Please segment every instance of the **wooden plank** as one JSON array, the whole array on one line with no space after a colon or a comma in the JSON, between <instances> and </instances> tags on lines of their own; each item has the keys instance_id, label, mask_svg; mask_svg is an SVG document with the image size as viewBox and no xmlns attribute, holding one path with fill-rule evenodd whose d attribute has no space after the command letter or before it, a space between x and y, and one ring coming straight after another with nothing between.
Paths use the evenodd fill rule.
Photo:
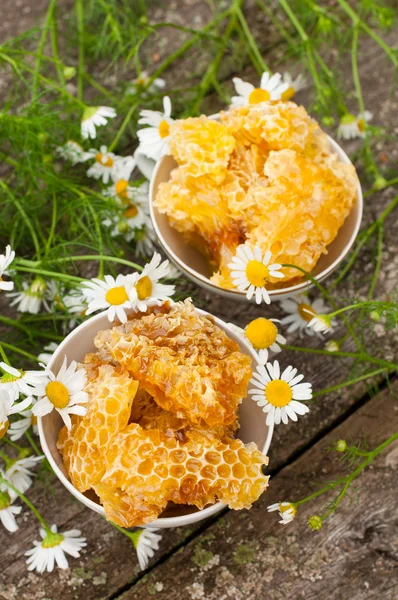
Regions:
<instances>
[{"instance_id":1,"label":"wooden plank","mask_svg":"<svg viewBox=\"0 0 398 600\"><path fill-rule=\"evenodd\" d=\"M327 447L339 439L359 441L365 433L369 448L374 448L398 430L397 396L398 384L394 384L392 392L387 389L371 400L353 415L273 479L269 489L250 511L229 512L201 536L189 543L117 599L122 600L144 600L153 595L160 600L172 597L178 600L227 600L282 600L287 597L296 600L368 600L373 599L396 600L398 596L396 517L398 506L396 483L398 464L398 441L393 443L364 470L337 511L325 523L321 531L313 533L307 526L308 516L318 513L326 501L325 497L299 507L296 521L285 526L279 525L277 515L267 513L266 508L271 503L286 500L297 500L310 494L315 483L333 481L347 471L336 452L327 452Z\"/></svg>"},{"instance_id":2,"label":"wooden plank","mask_svg":"<svg viewBox=\"0 0 398 600\"><path fill-rule=\"evenodd\" d=\"M88 538L89 544L81 559L73 562L71 571L65 572L59 571L47 576L40 576L26 573L23 552L37 536L37 524L25 512L20 534L12 536L0 531L0 544L7 550L0 555L0 599L19 598L26 600L48 598L65 600L83 597L87 600L111 597L134 580L137 574L134 552L128 540L115 531L97 516L80 506L57 481L53 483L53 495L43 496L41 484L37 486L30 496L38 505L49 520L57 523L61 528L80 527ZM339 394L328 396L327 402L318 402L312 406L311 413L297 424L278 428L272 446L271 469L278 469L299 451L306 447L324 431L355 407L366 386L361 385ZM302 354L281 356L281 361L293 361L313 382L316 389L341 382L347 375L350 365L337 359L333 362ZM187 284L187 289L191 291L198 305L226 319L244 325L248 320L264 313L264 308L245 307L227 302L206 294ZM397 226L391 218L387 227L383 260L384 278L380 280L377 296L382 299L397 283L397 270L388 271L389 266L393 264L397 249ZM339 293L344 298L365 295L364 274L369 277L369 268L372 262L372 252L365 251ZM157 560L180 546L193 529L184 529L165 532ZM367 71L372 65L372 73L387 79L390 72L381 53L372 51L372 56L363 56L360 73ZM375 216L380 213L392 197L392 189L372 197L366 208L365 220L368 224ZM368 108L376 112L380 104L379 87L373 79L365 91ZM388 108L388 101L382 101L383 124L394 126L394 117ZM389 337L380 339L390 354L396 348ZM391 141L384 147L388 156L393 157L393 145ZM322 346L321 342L305 338L305 344ZM298 345L303 342L296 336L289 339L289 343ZM374 338L373 332L369 331L366 339ZM281 316L274 307L271 314Z\"/></svg>"}]
</instances>

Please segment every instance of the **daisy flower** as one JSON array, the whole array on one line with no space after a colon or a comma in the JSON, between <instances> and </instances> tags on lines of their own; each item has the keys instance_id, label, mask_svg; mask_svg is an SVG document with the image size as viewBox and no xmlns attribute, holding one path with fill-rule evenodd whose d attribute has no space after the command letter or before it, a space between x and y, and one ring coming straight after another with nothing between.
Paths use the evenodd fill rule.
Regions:
<instances>
[{"instance_id":1,"label":"daisy flower","mask_svg":"<svg viewBox=\"0 0 398 600\"><path fill-rule=\"evenodd\" d=\"M288 85L288 87L281 95L281 99L285 101L290 100L298 92L306 87L306 81L303 75L299 74L295 79L286 71L283 75L283 83Z\"/></svg>"},{"instance_id":2,"label":"daisy flower","mask_svg":"<svg viewBox=\"0 0 398 600\"><path fill-rule=\"evenodd\" d=\"M123 323L127 322L126 308L131 308L131 304L129 298L129 291L133 284L130 276L120 274L115 278L109 275L105 275L105 281L95 278L85 283L82 291L88 302L88 307L86 312L87 316L99 310L107 310L107 315L110 322L113 322L117 318Z\"/></svg>"},{"instance_id":3,"label":"daisy flower","mask_svg":"<svg viewBox=\"0 0 398 600\"><path fill-rule=\"evenodd\" d=\"M42 364L47 365L52 357L59 344L55 342L51 342L45 346L44 349L45 352L41 353L38 355L38 359L39 363L44 363Z\"/></svg>"},{"instance_id":4,"label":"daisy flower","mask_svg":"<svg viewBox=\"0 0 398 600\"><path fill-rule=\"evenodd\" d=\"M143 110L140 113L140 118L137 124L146 125L150 127L136 131L140 142L139 148L142 153L156 161L169 153L169 146L170 124L174 121L171 117L171 112L172 108L170 98L166 95L163 99L163 113L159 111Z\"/></svg>"},{"instance_id":5,"label":"daisy flower","mask_svg":"<svg viewBox=\"0 0 398 600\"><path fill-rule=\"evenodd\" d=\"M85 296L78 290L74 290L73 292L65 295L62 300L65 310L72 316L68 321L68 328L73 329L78 322L78 318L81 318L85 316L87 312L87 304Z\"/></svg>"},{"instance_id":6,"label":"daisy flower","mask_svg":"<svg viewBox=\"0 0 398 600\"><path fill-rule=\"evenodd\" d=\"M5 469L7 470L1 475L23 494L31 487L33 480L34 474L30 469L36 466L45 457L42 455L40 456L32 456L14 461L10 461L11 465ZM3 484L0 488L3 492L8 490L9 495L12 503L19 495L11 489L9 489Z\"/></svg>"},{"instance_id":7,"label":"daisy flower","mask_svg":"<svg viewBox=\"0 0 398 600\"><path fill-rule=\"evenodd\" d=\"M122 214L111 215L102 221L102 224L106 227L110 229L110 234L112 237L116 237L120 235L124 235L127 241L131 241L134 237L134 232L136 229L140 229L145 225L147 218L146 210L138 204L130 204L120 212Z\"/></svg>"},{"instance_id":8,"label":"daisy flower","mask_svg":"<svg viewBox=\"0 0 398 600\"><path fill-rule=\"evenodd\" d=\"M7 244L6 248L5 253L0 255L0 290L11 291L14 287L14 283L11 281L3 281L3 275L7 275L7 270L13 261L15 257L15 251L11 250L11 246Z\"/></svg>"},{"instance_id":9,"label":"daisy flower","mask_svg":"<svg viewBox=\"0 0 398 600\"><path fill-rule=\"evenodd\" d=\"M228 267L231 271L231 278L234 286L241 291L246 291L246 296L249 301L254 295L256 303L260 304L263 299L268 304L270 304L270 298L265 286L266 283L270 277L281 278L285 277L281 271L281 264L269 264L271 257L271 251L266 251L263 257L260 247L256 246L253 251L249 246L243 244L237 248L236 253Z\"/></svg>"},{"instance_id":10,"label":"daisy flower","mask_svg":"<svg viewBox=\"0 0 398 600\"><path fill-rule=\"evenodd\" d=\"M287 331L289 334L299 330L301 336L303 331L309 335L314 335L315 331L307 326L317 314L325 314L327 311L327 306L321 298L317 299L311 303L310 302L307 295L301 294L282 300L280 304L281 309L288 315L281 319L281 323L288 326Z\"/></svg>"},{"instance_id":11,"label":"daisy flower","mask_svg":"<svg viewBox=\"0 0 398 600\"><path fill-rule=\"evenodd\" d=\"M67 569L69 565L65 554L68 554L75 558L79 557L82 548L86 546L86 538L82 537L80 530L72 530L62 533L58 533L56 525L52 525L51 530L47 532L43 529L40 530L41 541L34 541L34 547L26 552L28 569L30 571L35 570L39 573L47 572L53 572L55 562L60 569Z\"/></svg>"},{"instance_id":12,"label":"daisy flower","mask_svg":"<svg viewBox=\"0 0 398 600\"><path fill-rule=\"evenodd\" d=\"M71 422L70 415L73 414L84 416L86 413L87 408L81 405L88 401L88 394L83 391L87 380L86 371L83 369L77 369L77 364L74 360L67 368L67 359L65 356L61 369L56 377L52 371L48 370L45 373L45 377L39 385L34 390L34 395L38 396L38 400L32 409L33 415L42 417L48 414L54 409L59 413L68 429L71 429Z\"/></svg>"},{"instance_id":13,"label":"daisy flower","mask_svg":"<svg viewBox=\"0 0 398 600\"><path fill-rule=\"evenodd\" d=\"M159 530L156 528L146 528L133 533L133 542L136 550L140 568L143 570L148 566L150 557L151 559L154 555L154 551L159 549L159 543L162 538L162 535L155 533Z\"/></svg>"},{"instance_id":14,"label":"daisy flower","mask_svg":"<svg viewBox=\"0 0 398 600\"><path fill-rule=\"evenodd\" d=\"M86 107L83 113L81 124L81 134L84 139L89 139L87 138L96 139L96 127L106 125L108 119L115 118L116 116L116 112L113 108L105 106L95 107Z\"/></svg>"},{"instance_id":15,"label":"daisy flower","mask_svg":"<svg viewBox=\"0 0 398 600\"><path fill-rule=\"evenodd\" d=\"M101 145L99 151L95 149L90 149L88 153L91 158L95 159L94 162L87 171L87 176L97 179L102 179L103 184L107 184L115 171L118 161L123 159L112 152L108 152L107 146Z\"/></svg>"},{"instance_id":16,"label":"daisy flower","mask_svg":"<svg viewBox=\"0 0 398 600\"><path fill-rule=\"evenodd\" d=\"M278 331L277 326L274 324L281 322L277 319L257 318L249 323L244 330L243 329L232 324L230 324L235 331L247 339L258 354L258 360L260 364L264 365L268 362L269 352L277 353L281 352L280 344L285 344L286 340Z\"/></svg>"},{"instance_id":17,"label":"daisy flower","mask_svg":"<svg viewBox=\"0 0 398 600\"><path fill-rule=\"evenodd\" d=\"M13 506L11 500L10 495L7 490L5 493L0 491L0 520L3 526L11 533L13 533L18 530L18 525L14 516L20 514L22 507L20 506Z\"/></svg>"},{"instance_id":18,"label":"daisy flower","mask_svg":"<svg viewBox=\"0 0 398 600\"><path fill-rule=\"evenodd\" d=\"M33 414L31 408L20 413L22 418L12 422L9 427L8 433L11 440L15 442L23 436L29 429L32 425L33 431L36 435L38 434L37 419Z\"/></svg>"},{"instance_id":19,"label":"daisy flower","mask_svg":"<svg viewBox=\"0 0 398 600\"><path fill-rule=\"evenodd\" d=\"M132 197L133 189L129 184L129 180L136 165L134 158L131 156L125 158L121 158L115 162L114 168L111 174L113 184L103 192L104 196L112 197L116 199L119 204L123 204L128 203L131 197Z\"/></svg>"},{"instance_id":20,"label":"daisy flower","mask_svg":"<svg viewBox=\"0 0 398 600\"><path fill-rule=\"evenodd\" d=\"M277 426L281 421L287 425L289 417L294 421L297 421L297 415L302 415L309 412L309 408L298 400L309 400L312 396L312 387L310 383L300 383L305 376L296 374L298 370L289 365L281 375L279 363L276 359L273 364L269 363L266 366L258 365L251 381L255 387L249 390L249 394L251 394L253 399L267 414L266 424L269 426L274 422Z\"/></svg>"},{"instance_id":21,"label":"daisy flower","mask_svg":"<svg viewBox=\"0 0 398 600\"><path fill-rule=\"evenodd\" d=\"M9 426L9 422L8 417L13 414L19 413L29 408L32 403L32 399L33 398L29 397L20 402L15 402L18 396L15 392L11 390L3 389L0 386L0 439L5 435L7 431Z\"/></svg>"},{"instance_id":22,"label":"daisy flower","mask_svg":"<svg viewBox=\"0 0 398 600\"><path fill-rule=\"evenodd\" d=\"M337 133L338 138L349 139L353 139L359 137L365 137L365 124L373 118L373 114L369 111L365 110L363 114L359 114L356 116L350 113L346 113L340 120Z\"/></svg>"},{"instance_id":23,"label":"daisy flower","mask_svg":"<svg viewBox=\"0 0 398 600\"><path fill-rule=\"evenodd\" d=\"M160 78L155 78L152 82L150 76L146 70L143 70L137 78L132 81L131 85L127 88L126 93L129 94L135 94L143 90L147 92L152 93L165 88L166 84L165 80Z\"/></svg>"},{"instance_id":24,"label":"daisy flower","mask_svg":"<svg viewBox=\"0 0 398 600\"><path fill-rule=\"evenodd\" d=\"M22 284L22 291L18 292L14 292L6 295L10 298L15 298L10 304L10 306L16 306L18 311L33 314L39 313L43 302L45 306L50 311L46 302L46 297L48 289L46 281L40 277L36 277L31 284L24 282Z\"/></svg>"},{"instance_id":25,"label":"daisy flower","mask_svg":"<svg viewBox=\"0 0 398 600\"><path fill-rule=\"evenodd\" d=\"M45 375L43 371L25 371L16 369L4 362L0 362L0 367L4 373L0 379L0 389L5 389L14 393L18 397L20 393L21 393L27 396L31 396L34 388L39 384Z\"/></svg>"},{"instance_id":26,"label":"daisy flower","mask_svg":"<svg viewBox=\"0 0 398 600\"><path fill-rule=\"evenodd\" d=\"M167 285L159 283L159 279L169 277L169 263L168 259L161 263L161 255L155 252L150 262L146 264L142 272L130 276L132 284L130 288L129 296L132 307L144 312L146 311L148 306L159 304L163 301L170 300L175 291L175 285Z\"/></svg>"},{"instance_id":27,"label":"daisy flower","mask_svg":"<svg viewBox=\"0 0 398 600\"><path fill-rule=\"evenodd\" d=\"M239 78L233 78L233 82L238 96L233 96L231 100L231 107L237 107L246 106L252 104L257 104L273 100L280 100L289 87L289 83L280 81L282 80L282 76L279 72L272 75L265 71L261 77L260 86L257 88L249 82L245 82Z\"/></svg>"},{"instance_id":28,"label":"daisy flower","mask_svg":"<svg viewBox=\"0 0 398 600\"><path fill-rule=\"evenodd\" d=\"M332 330L332 319L329 315L325 314L319 314L314 316L308 324L308 328L313 329L317 333L324 333L328 332Z\"/></svg>"},{"instance_id":29,"label":"daisy flower","mask_svg":"<svg viewBox=\"0 0 398 600\"><path fill-rule=\"evenodd\" d=\"M156 163L155 161L147 156L142 151L140 145L135 151L133 156L136 162L136 166L141 172L144 177L148 180L150 180L152 176Z\"/></svg>"},{"instance_id":30,"label":"daisy flower","mask_svg":"<svg viewBox=\"0 0 398 600\"><path fill-rule=\"evenodd\" d=\"M84 162L91 158L91 154L83 149L78 143L72 140L69 140L62 146L56 148L56 151L59 156L65 160L70 161L73 166L79 163Z\"/></svg>"},{"instance_id":31,"label":"daisy flower","mask_svg":"<svg viewBox=\"0 0 398 600\"><path fill-rule=\"evenodd\" d=\"M280 502L271 505L267 507L267 511L270 512L279 511L279 514L282 520L278 522L282 524L287 524L294 520L296 515L297 511L296 507L291 503L287 502Z\"/></svg>"}]
</instances>

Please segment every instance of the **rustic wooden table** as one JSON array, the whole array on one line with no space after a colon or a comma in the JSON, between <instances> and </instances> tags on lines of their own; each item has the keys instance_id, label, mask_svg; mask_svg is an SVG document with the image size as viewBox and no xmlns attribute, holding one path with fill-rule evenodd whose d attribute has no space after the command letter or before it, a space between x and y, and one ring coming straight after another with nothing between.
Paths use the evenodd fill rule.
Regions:
<instances>
[{"instance_id":1,"label":"rustic wooden table","mask_svg":"<svg viewBox=\"0 0 398 600\"><path fill-rule=\"evenodd\" d=\"M66 571L59 570L41 576L27 571L23 554L37 536L37 525L25 508L20 519L21 529L13 536L0 528L0 600L143 600L151 597L190 600L280 600L284 599L329 600L396 600L398 596L397 560L398 556L397 521L398 497L396 484L398 467L398 442L361 474L350 494L320 532L314 533L307 528L306 519L317 507L305 504L298 518L286 527L279 526L276 516L267 514L266 505L287 499L299 499L314 489L314 482L330 481L344 470L335 454L326 451L330 443L341 438L356 441L365 433L370 447L374 447L398 429L398 384L394 381L389 388L382 380L370 395L365 381L322 397L311 404L311 412L296 423L277 426L269 454L271 481L269 489L250 511L227 511L195 526L165 531L159 550L145 574L139 571L132 544L97 515L79 504L57 480L53 482L51 491L44 494L41 485L34 486L29 496L49 521L57 523L60 529L80 528L89 543L79 559L71 559L71 568ZM375 114L374 123L383 125L392 136L378 149L387 166L396 164L398 152L393 136L397 133L397 96L388 91L393 73L379 48L369 42L361 51L360 68L367 108ZM299 353L285 353L280 357L284 365L290 361L313 382L315 392L346 380L351 368L350 359L325 359L321 356ZM398 284L398 226L396 209L385 224L382 265L375 296L379 299L388 299ZM192 288L197 305L226 320L244 325L252 318L266 314L281 316L277 307L268 308L235 304ZM374 248L365 246L349 275L338 288L339 297L364 299L372 272ZM385 331L379 322L363 333L370 344L383 344L386 358L392 360L398 349L396 334ZM369 225L389 203L397 192L390 188L366 198L363 226ZM206 21L206 2L178 2L185 23L192 22L193 13ZM169 84L190 67L183 60L165 76ZM323 347L320 339L305 337L307 347ZM350 58L347 54L343 75L350 77ZM288 344L303 345L298 336L289 336ZM357 143L344 144L347 153L354 152ZM309 97L304 93L296 99L307 106ZM281 50L276 48L269 59L282 57ZM391 33L388 42L398 43L398 34ZM255 8L250 3L251 19L256 22ZM253 71L249 70L243 75L255 78ZM255 27L266 27L261 21Z\"/></svg>"}]
</instances>

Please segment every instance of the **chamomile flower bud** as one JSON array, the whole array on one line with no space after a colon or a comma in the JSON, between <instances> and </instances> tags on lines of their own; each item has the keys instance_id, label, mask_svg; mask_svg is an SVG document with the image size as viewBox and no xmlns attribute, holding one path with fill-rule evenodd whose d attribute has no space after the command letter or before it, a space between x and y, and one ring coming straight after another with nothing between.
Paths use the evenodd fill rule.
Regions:
<instances>
[{"instance_id":1,"label":"chamomile flower bud","mask_svg":"<svg viewBox=\"0 0 398 600\"><path fill-rule=\"evenodd\" d=\"M340 349L340 344L338 341L334 340L330 340L326 342L324 348L329 352L338 352Z\"/></svg>"},{"instance_id":2,"label":"chamomile flower bud","mask_svg":"<svg viewBox=\"0 0 398 600\"><path fill-rule=\"evenodd\" d=\"M77 72L75 67L64 67L63 72L63 74L66 80L69 80L75 77L76 73Z\"/></svg>"},{"instance_id":3,"label":"chamomile flower bud","mask_svg":"<svg viewBox=\"0 0 398 600\"><path fill-rule=\"evenodd\" d=\"M341 453L345 452L347 448L347 444L345 440L344 440L341 439L336 442L335 447L336 451Z\"/></svg>"},{"instance_id":4,"label":"chamomile flower bud","mask_svg":"<svg viewBox=\"0 0 398 600\"><path fill-rule=\"evenodd\" d=\"M323 524L322 518L317 515L313 515L308 518L308 524L309 528L313 531L318 531L322 528Z\"/></svg>"},{"instance_id":5,"label":"chamomile flower bud","mask_svg":"<svg viewBox=\"0 0 398 600\"><path fill-rule=\"evenodd\" d=\"M374 311L371 311L369 316L373 321L377 322L379 321L381 317L380 313L376 310L372 310Z\"/></svg>"}]
</instances>

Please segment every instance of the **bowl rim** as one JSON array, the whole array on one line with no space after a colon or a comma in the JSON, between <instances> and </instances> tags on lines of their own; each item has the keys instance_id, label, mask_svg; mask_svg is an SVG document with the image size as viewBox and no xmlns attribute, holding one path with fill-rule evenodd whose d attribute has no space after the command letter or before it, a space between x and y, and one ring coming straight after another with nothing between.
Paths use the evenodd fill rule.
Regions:
<instances>
[{"instance_id":1,"label":"bowl rim","mask_svg":"<svg viewBox=\"0 0 398 600\"><path fill-rule=\"evenodd\" d=\"M234 296L241 299L246 297L246 292L235 289L229 289L221 287L182 261L182 259L172 250L166 241L158 224L155 213L154 198L154 194L155 180L164 160L172 156L167 154L157 161L152 174L149 187L149 204L150 216L154 230L161 246L168 256L176 265L180 269L193 280L198 282L203 286L211 289L220 294ZM314 275L314 279L319 282L322 281L332 273L341 263L345 258L350 250L357 236L361 225L363 214L363 197L362 188L357 175L358 182L356 203L357 202L358 215L349 239L338 256L331 264L318 274ZM268 290L269 296L276 299L301 293L309 289L313 285L311 281L307 280L291 286L287 287ZM345 164L353 164L348 156L338 143L326 133L330 145L333 150ZM217 118L219 115L213 115L208 118ZM335 239L339 236L340 228Z\"/></svg>"},{"instance_id":2,"label":"bowl rim","mask_svg":"<svg viewBox=\"0 0 398 600\"><path fill-rule=\"evenodd\" d=\"M77 489L61 470L57 464L51 452L46 440L42 417L38 417L38 426L40 442L42 449L54 472L61 482L74 497L87 507L100 514L105 517L105 512L102 505L92 500ZM172 517L161 517L150 523L139 526L145 528L169 528L192 524L215 514L227 506L224 502L218 501L208 507L189 514ZM106 311L103 311L89 318L77 327L67 335L54 352L48 364L50 370L58 356L63 353L65 346L69 343L71 339L78 336L88 328L93 322L105 319L110 326L115 326L108 320ZM228 334L232 333L235 338L237 335L230 324L202 309L194 308L202 315L207 315L213 318L217 325ZM273 435L274 427L273 422L268 428L267 436L261 452L267 457ZM243 336L240 340L245 349L247 354L253 359L255 365L259 362L257 354Z\"/></svg>"}]
</instances>

